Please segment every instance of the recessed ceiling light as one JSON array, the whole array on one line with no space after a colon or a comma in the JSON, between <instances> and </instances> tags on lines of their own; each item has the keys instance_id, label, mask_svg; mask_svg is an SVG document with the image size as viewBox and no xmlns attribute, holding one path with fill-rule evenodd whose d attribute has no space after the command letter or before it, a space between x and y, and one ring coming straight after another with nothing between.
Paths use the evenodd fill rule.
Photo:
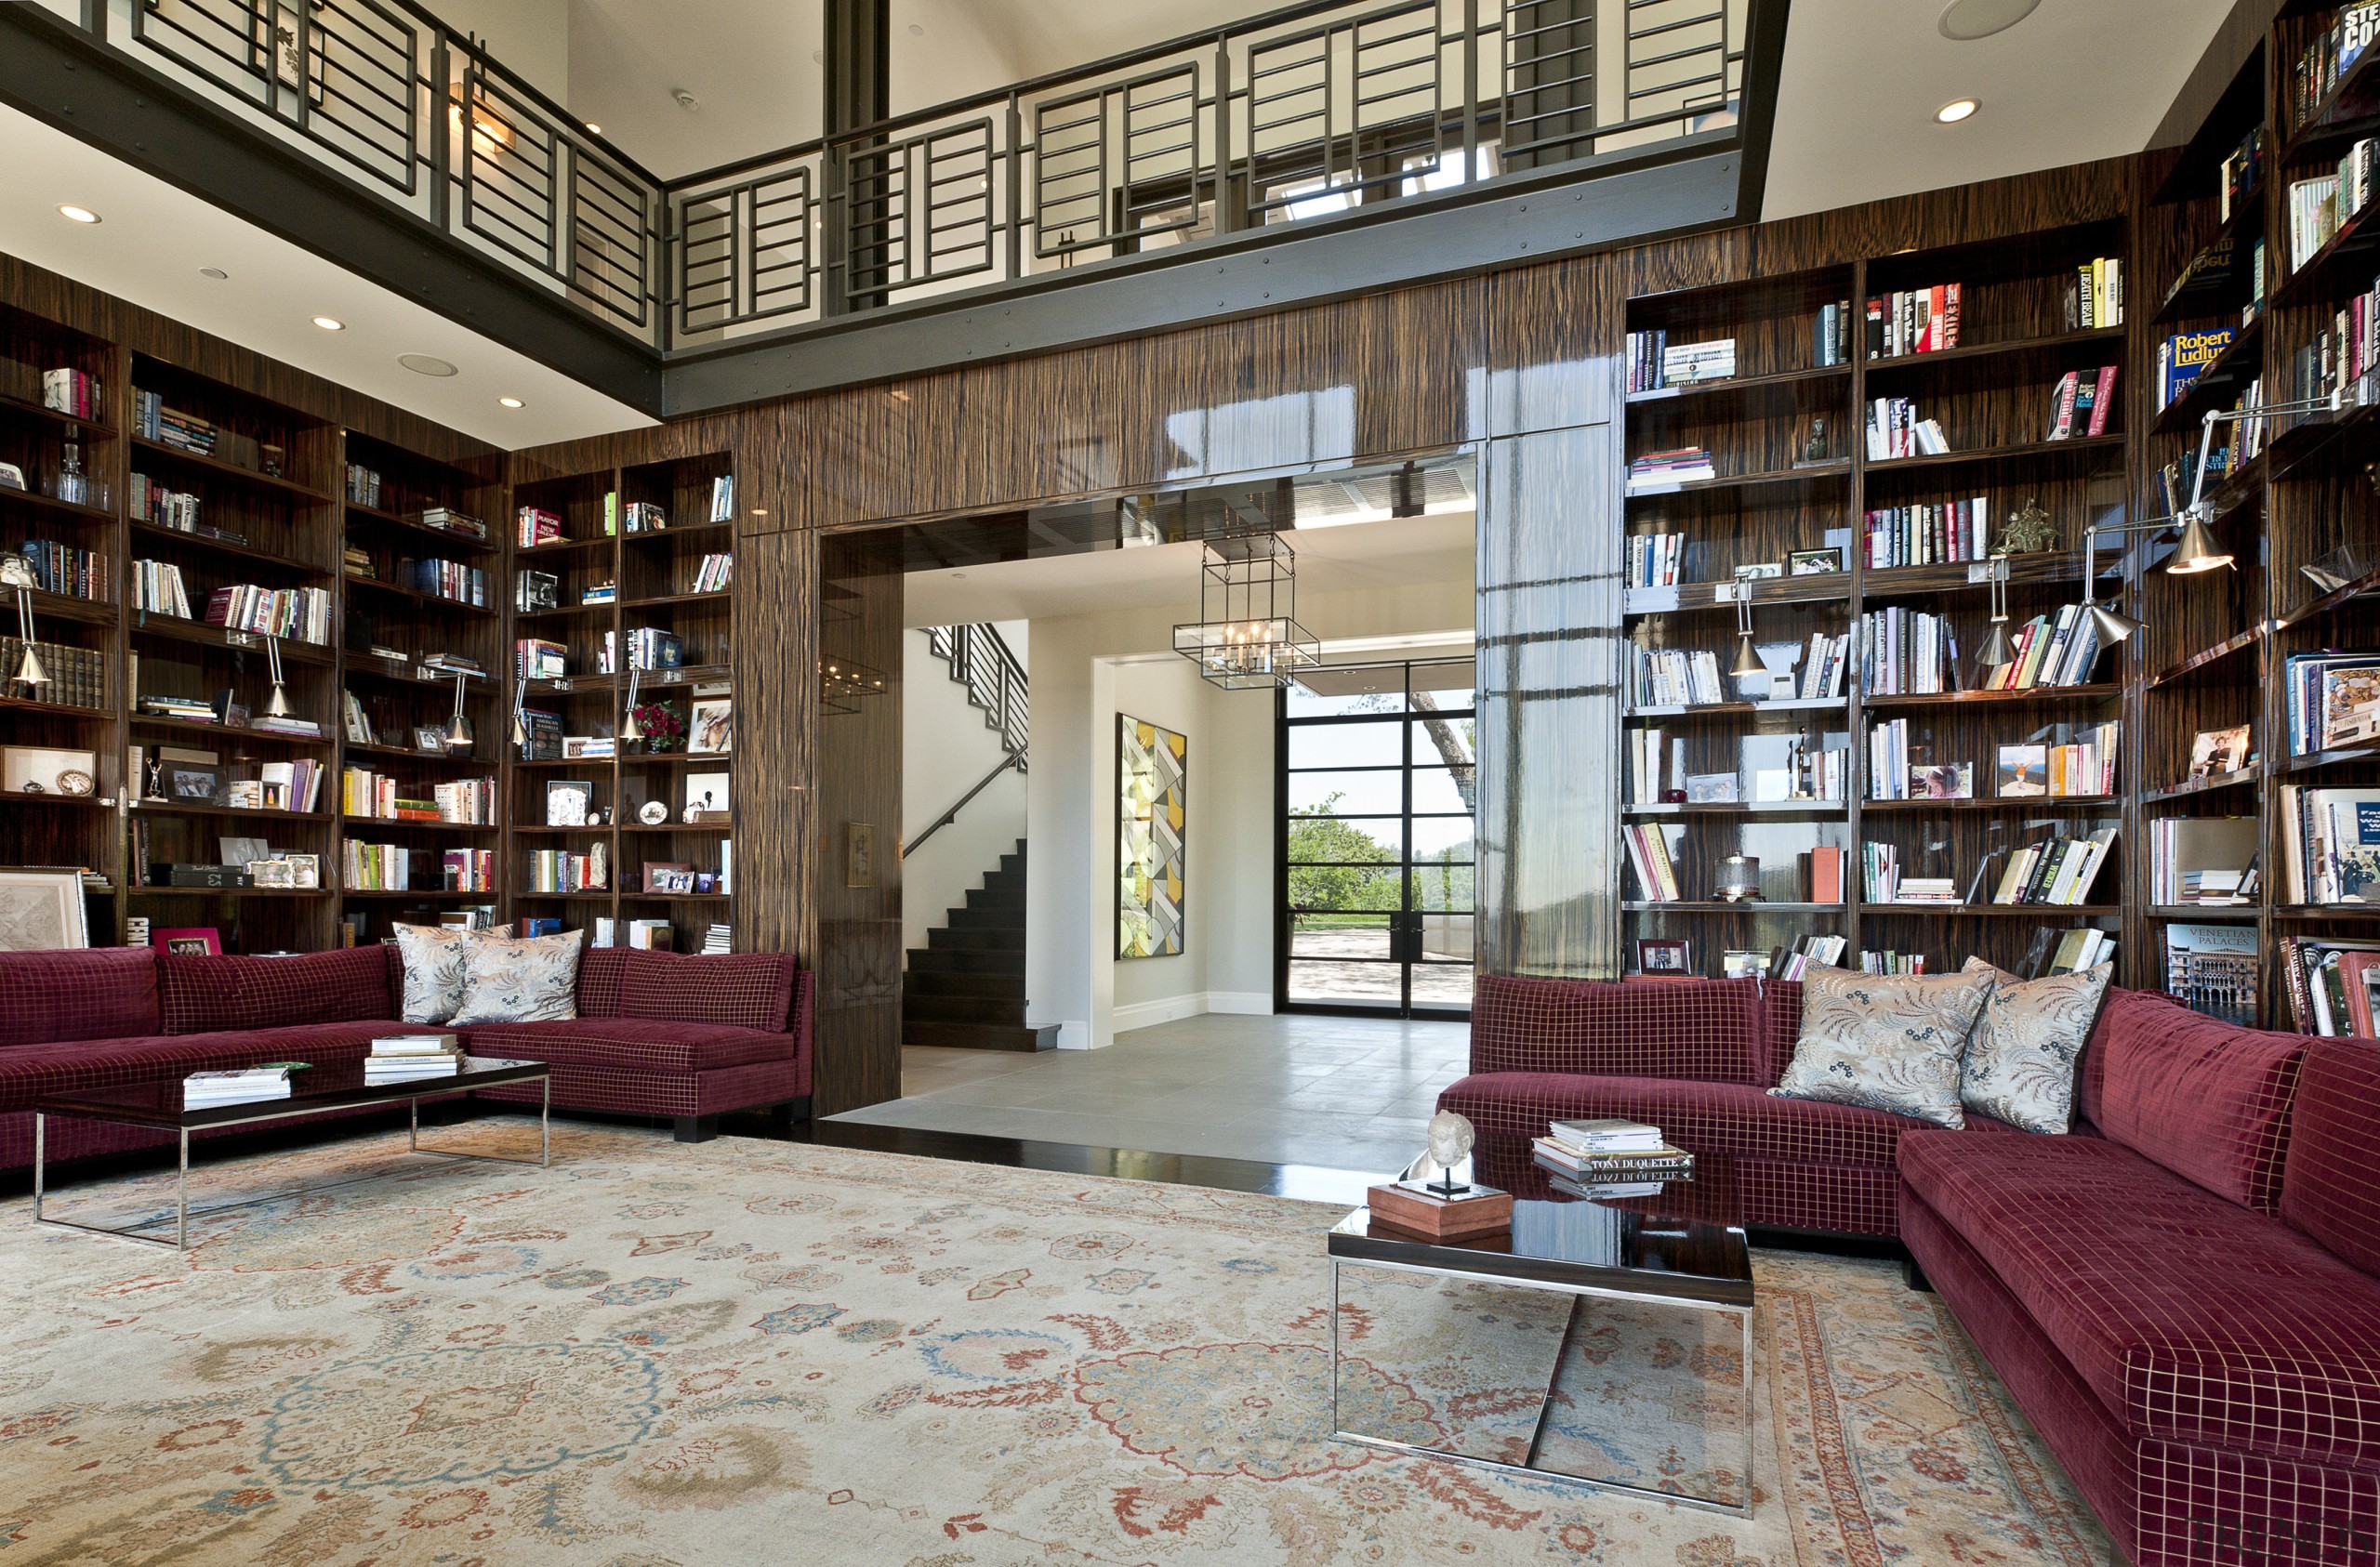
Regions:
<instances>
[{"instance_id":1,"label":"recessed ceiling light","mask_svg":"<svg viewBox=\"0 0 2380 1567\"><path fill-rule=\"evenodd\" d=\"M692 112L699 110L699 103L694 94L684 88L674 89L671 96L682 109Z\"/></svg>"},{"instance_id":2,"label":"recessed ceiling light","mask_svg":"<svg viewBox=\"0 0 2380 1567\"><path fill-rule=\"evenodd\" d=\"M324 331L335 332L345 330L345 323L328 316L319 315L311 319L314 324Z\"/></svg>"},{"instance_id":3,"label":"recessed ceiling light","mask_svg":"<svg viewBox=\"0 0 2380 1567\"><path fill-rule=\"evenodd\" d=\"M1979 108L1979 100L1970 98L1963 98L1947 103L1937 110L1935 116L1938 123L1948 125L1961 122L1974 115Z\"/></svg>"},{"instance_id":4,"label":"recessed ceiling light","mask_svg":"<svg viewBox=\"0 0 2380 1567\"><path fill-rule=\"evenodd\" d=\"M497 400L500 405L509 409L522 409L524 405L522 400L509 396L502 396Z\"/></svg>"},{"instance_id":5,"label":"recessed ceiling light","mask_svg":"<svg viewBox=\"0 0 2380 1567\"><path fill-rule=\"evenodd\" d=\"M86 208L70 204L61 204L57 209L60 215L74 222L88 225L95 225L102 221L99 215Z\"/></svg>"},{"instance_id":6,"label":"recessed ceiling light","mask_svg":"<svg viewBox=\"0 0 2380 1567\"><path fill-rule=\"evenodd\" d=\"M2038 7L2041 0L1952 0L1941 13L1937 27L1942 36L1956 41L1973 41L2003 32L2028 18Z\"/></svg>"},{"instance_id":7,"label":"recessed ceiling light","mask_svg":"<svg viewBox=\"0 0 2380 1567\"><path fill-rule=\"evenodd\" d=\"M963 571L953 571L951 573L952 580L963 580L967 573Z\"/></svg>"},{"instance_id":8,"label":"recessed ceiling light","mask_svg":"<svg viewBox=\"0 0 2380 1567\"><path fill-rule=\"evenodd\" d=\"M923 36L926 30L920 23L910 23L908 29L909 33L914 36Z\"/></svg>"},{"instance_id":9,"label":"recessed ceiling light","mask_svg":"<svg viewBox=\"0 0 2380 1567\"><path fill-rule=\"evenodd\" d=\"M218 268L208 267L200 269L200 275L214 281L224 281L228 279L228 272Z\"/></svg>"},{"instance_id":10,"label":"recessed ceiling light","mask_svg":"<svg viewBox=\"0 0 2380 1567\"><path fill-rule=\"evenodd\" d=\"M410 352L398 356L398 362L408 370L424 375L443 378L455 376L458 373L457 367L451 362L427 354Z\"/></svg>"},{"instance_id":11,"label":"recessed ceiling light","mask_svg":"<svg viewBox=\"0 0 2380 1567\"><path fill-rule=\"evenodd\" d=\"M585 127L588 132L598 135L602 134L602 127L600 124L590 121L585 123Z\"/></svg>"}]
</instances>

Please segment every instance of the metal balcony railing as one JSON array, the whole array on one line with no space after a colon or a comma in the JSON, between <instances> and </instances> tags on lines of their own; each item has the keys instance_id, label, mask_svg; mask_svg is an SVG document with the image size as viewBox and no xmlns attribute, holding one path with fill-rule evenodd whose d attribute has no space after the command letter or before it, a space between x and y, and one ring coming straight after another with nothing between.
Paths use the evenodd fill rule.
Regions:
<instances>
[{"instance_id":1,"label":"metal balcony railing","mask_svg":"<svg viewBox=\"0 0 2380 1567\"><path fill-rule=\"evenodd\" d=\"M1322 0L667 182L591 136L569 112L411 0L85 0L76 20L99 40L655 350L698 346L1217 236L1282 226L1584 161L1699 150L1732 138L1742 110L1747 0Z\"/></svg>"}]
</instances>

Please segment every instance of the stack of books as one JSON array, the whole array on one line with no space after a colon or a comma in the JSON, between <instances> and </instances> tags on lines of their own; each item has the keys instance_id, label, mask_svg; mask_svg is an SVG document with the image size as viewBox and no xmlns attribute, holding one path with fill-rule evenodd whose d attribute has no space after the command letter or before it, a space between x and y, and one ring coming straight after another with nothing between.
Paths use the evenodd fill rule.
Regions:
<instances>
[{"instance_id":1,"label":"stack of books","mask_svg":"<svg viewBox=\"0 0 2380 1567\"><path fill-rule=\"evenodd\" d=\"M1631 493L1650 492L1691 482L1713 480L1716 472L1708 451L1697 446L1646 454L1632 460L1627 486Z\"/></svg>"},{"instance_id":2,"label":"stack of books","mask_svg":"<svg viewBox=\"0 0 2380 1567\"><path fill-rule=\"evenodd\" d=\"M730 953L732 949L732 928L728 924L713 922L707 928L702 952L707 955Z\"/></svg>"},{"instance_id":3,"label":"stack of books","mask_svg":"<svg viewBox=\"0 0 2380 1567\"><path fill-rule=\"evenodd\" d=\"M522 548L562 542L565 537L563 518L559 514L537 507L521 507L517 513L518 531L516 542Z\"/></svg>"},{"instance_id":4,"label":"stack of books","mask_svg":"<svg viewBox=\"0 0 2380 1567\"><path fill-rule=\"evenodd\" d=\"M1735 339L1722 338L1684 345L1663 347L1661 358L1662 381L1665 386L1678 387L1733 377L1737 374Z\"/></svg>"},{"instance_id":5,"label":"stack of books","mask_svg":"<svg viewBox=\"0 0 2380 1567\"><path fill-rule=\"evenodd\" d=\"M442 507L434 507L424 509L419 520L424 526L456 533L474 539L484 540L488 535L487 524L482 520Z\"/></svg>"},{"instance_id":6,"label":"stack of books","mask_svg":"<svg viewBox=\"0 0 2380 1567\"><path fill-rule=\"evenodd\" d=\"M2069 371L2056 382L2053 394L2053 411L2045 439L2053 441L2082 437L2097 437L2106 434L2109 414L2113 405L2117 366L2105 366L2095 371Z\"/></svg>"},{"instance_id":7,"label":"stack of books","mask_svg":"<svg viewBox=\"0 0 2380 1567\"><path fill-rule=\"evenodd\" d=\"M424 1079L455 1076L459 1071L461 1052L457 1036L444 1034L419 1034L380 1037L372 1040L370 1055L365 1061L365 1083L370 1086L402 1083Z\"/></svg>"},{"instance_id":8,"label":"stack of books","mask_svg":"<svg viewBox=\"0 0 2380 1567\"><path fill-rule=\"evenodd\" d=\"M714 476L711 486L708 520L714 523L732 521L734 512L734 480L732 475Z\"/></svg>"},{"instance_id":9,"label":"stack of books","mask_svg":"<svg viewBox=\"0 0 2380 1567\"><path fill-rule=\"evenodd\" d=\"M251 1068L204 1072L191 1074L184 1079L183 1108L189 1110L245 1102L286 1099L291 1097L290 1066L282 1062Z\"/></svg>"},{"instance_id":10,"label":"stack of books","mask_svg":"<svg viewBox=\"0 0 2380 1567\"><path fill-rule=\"evenodd\" d=\"M217 427L205 420L165 406L159 393L136 389L136 433L142 438L200 455L213 455L217 442Z\"/></svg>"},{"instance_id":11,"label":"stack of books","mask_svg":"<svg viewBox=\"0 0 2380 1567\"><path fill-rule=\"evenodd\" d=\"M145 716L201 723L218 722L218 715L214 707L205 700L165 693L152 693L139 696L136 709Z\"/></svg>"},{"instance_id":12,"label":"stack of books","mask_svg":"<svg viewBox=\"0 0 2380 1567\"><path fill-rule=\"evenodd\" d=\"M67 367L43 371L42 402L44 407L86 421L99 421L104 402L101 380L78 369Z\"/></svg>"},{"instance_id":13,"label":"stack of books","mask_svg":"<svg viewBox=\"0 0 2380 1567\"><path fill-rule=\"evenodd\" d=\"M1712 652L1647 647L1632 642L1630 649L1633 665L1631 685L1632 704L1637 707L1709 704L1728 700L1715 655Z\"/></svg>"},{"instance_id":14,"label":"stack of books","mask_svg":"<svg viewBox=\"0 0 2380 1567\"><path fill-rule=\"evenodd\" d=\"M1547 1134L1533 1140L1533 1158L1566 1192L1598 1198L1656 1195L1668 1181L1691 1179L1694 1155L1668 1144L1659 1127L1614 1118L1552 1121Z\"/></svg>"},{"instance_id":15,"label":"stack of books","mask_svg":"<svg viewBox=\"0 0 2380 1567\"><path fill-rule=\"evenodd\" d=\"M1947 454L1950 449L1948 438L1937 420L1919 417L1912 399L1896 397L1872 400L1866 428L1867 458L1873 461Z\"/></svg>"}]
</instances>

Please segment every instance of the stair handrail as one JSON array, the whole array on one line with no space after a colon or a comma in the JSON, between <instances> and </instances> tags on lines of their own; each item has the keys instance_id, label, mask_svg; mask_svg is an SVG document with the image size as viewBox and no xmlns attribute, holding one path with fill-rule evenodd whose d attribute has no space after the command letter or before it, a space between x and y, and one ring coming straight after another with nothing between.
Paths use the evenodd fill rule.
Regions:
<instances>
[{"instance_id":1,"label":"stair handrail","mask_svg":"<svg viewBox=\"0 0 2380 1567\"><path fill-rule=\"evenodd\" d=\"M1021 756L1029 742L1029 689L1025 669L995 626L986 623L964 623L927 627L933 652L945 660L953 679L967 686L972 703L985 712L987 726L998 731L1004 750Z\"/></svg>"},{"instance_id":2,"label":"stair handrail","mask_svg":"<svg viewBox=\"0 0 2380 1567\"><path fill-rule=\"evenodd\" d=\"M1025 753L1021 750L1013 755L1005 757L952 806L913 839L902 847L903 858L910 856L940 829L954 823L961 810L1002 774L1011 770L1025 770Z\"/></svg>"}]
</instances>

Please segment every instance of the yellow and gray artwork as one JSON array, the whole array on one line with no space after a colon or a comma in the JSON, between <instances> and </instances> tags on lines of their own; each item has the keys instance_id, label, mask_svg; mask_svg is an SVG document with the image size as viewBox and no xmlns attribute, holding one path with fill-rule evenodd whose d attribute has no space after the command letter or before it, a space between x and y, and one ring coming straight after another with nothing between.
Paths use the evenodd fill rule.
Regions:
<instances>
[{"instance_id":1,"label":"yellow and gray artwork","mask_svg":"<svg viewBox=\"0 0 2380 1567\"><path fill-rule=\"evenodd\" d=\"M1118 770L1119 810L1117 852L1118 892L1117 956L1123 958L1179 955L1183 950L1183 896L1186 780L1186 738L1160 726L1118 714Z\"/></svg>"}]
</instances>

